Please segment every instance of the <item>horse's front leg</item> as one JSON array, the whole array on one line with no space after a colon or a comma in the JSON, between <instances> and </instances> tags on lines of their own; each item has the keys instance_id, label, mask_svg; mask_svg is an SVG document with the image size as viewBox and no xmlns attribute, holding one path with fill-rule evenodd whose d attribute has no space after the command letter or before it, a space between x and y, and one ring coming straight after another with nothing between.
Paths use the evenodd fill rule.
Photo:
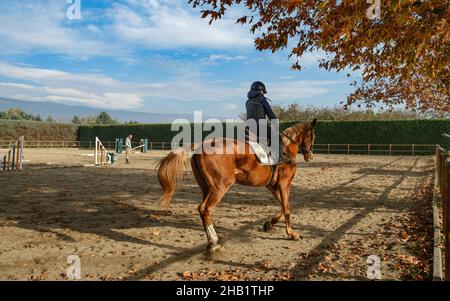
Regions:
<instances>
[{"instance_id":1,"label":"horse's front leg","mask_svg":"<svg viewBox=\"0 0 450 301\"><path fill-rule=\"evenodd\" d=\"M289 238L293 240L298 240L300 236L300 235L293 230L291 224L291 219L289 205L289 201L290 185L286 185L288 186L280 186L279 189L281 197L281 200L282 208L285 219L286 228L286 232Z\"/></svg>"},{"instance_id":2,"label":"horse's front leg","mask_svg":"<svg viewBox=\"0 0 450 301\"><path fill-rule=\"evenodd\" d=\"M286 226L286 232L289 238L295 240L299 239L299 234L292 230L291 222L290 218L289 201L289 195L291 186L287 184L283 185L279 184L268 188L272 193L277 201L282 205L282 210L275 215L272 219L264 224L264 231L268 231L272 229L275 224L279 222L279 221L284 215Z\"/></svg>"},{"instance_id":3,"label":"horse's front leg","mask_svg":"<svg viewBox=\"0 0 450 301\"><path fill-rule=\"evenodd\" d=\"M264 227L263 227L265 232L267 232L272 229L275 224L279 222L279 220L284 216L283 211L281 211L276 214L276 215L272 217L270 221L265 222Z\"/></svg>"}]
</instances>

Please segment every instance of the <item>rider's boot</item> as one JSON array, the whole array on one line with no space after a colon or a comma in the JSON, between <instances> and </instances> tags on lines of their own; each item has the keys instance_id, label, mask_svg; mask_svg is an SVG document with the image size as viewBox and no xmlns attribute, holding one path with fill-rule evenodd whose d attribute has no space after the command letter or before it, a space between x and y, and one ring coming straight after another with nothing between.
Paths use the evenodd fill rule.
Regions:
<instances>
[{"instance_id":1,"label":"rider's boot","mask_svg":"<svg viewBox=\"0 0 450 301\"><path fill-rule=\"evenodd\" d=\"M281 164L286 163L288 164L292 162L292 160L286 153L282 151L281 153L280 151L279 158L277 164Z\"/></svg>"}]
</instances>

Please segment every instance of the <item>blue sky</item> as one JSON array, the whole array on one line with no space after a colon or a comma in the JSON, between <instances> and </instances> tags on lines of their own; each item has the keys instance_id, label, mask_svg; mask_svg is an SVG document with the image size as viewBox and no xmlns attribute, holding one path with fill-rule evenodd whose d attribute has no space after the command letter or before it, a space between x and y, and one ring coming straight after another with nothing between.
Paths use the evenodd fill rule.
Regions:
<instances>
[{"instance_id":1,"label":"blue sky","mask_svg":"<svg viewBox=\"0 0 450 301\"><path fill-rule=\"evenodd\" d=\"M243 7L234 8L227 17L209 26L207 21L200 18L199 12L186 4L187 0L138 0L106 1L81 0L81 20L68 20L66 13L68 6L67 0L33 1L12 1L0 0L0 96L33 101L48 101L110 109L122 109L134 111L185 113L201 110L207 115L225 118L235 118L243 111L249 86L255 80L266 82L269 98L276 104L297 102L301 105L333 106L344 100L351 89L346 73L327 72L319 69L317 60L324 55L320 53L309 53L302 58L303 71L291 71L286 52L275 53L254 51L253 38L246 27L234 24L235 19L242 14Z\"/></svg>"}]
</instances>

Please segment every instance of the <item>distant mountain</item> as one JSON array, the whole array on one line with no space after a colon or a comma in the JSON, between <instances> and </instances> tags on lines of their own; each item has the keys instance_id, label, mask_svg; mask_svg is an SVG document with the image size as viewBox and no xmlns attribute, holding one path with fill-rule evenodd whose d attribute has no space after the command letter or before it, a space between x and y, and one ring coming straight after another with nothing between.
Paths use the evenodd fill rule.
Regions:
<instances>
[{"instance_id":1,"label":"distant mountain","mask_svg":"<svg viewBox=\"0 0 450 301\"><path fill-rule=\"evenodd\" d=\"M43 120L45 120L49 114L56 120L62 122L70 122L75 114L80 117L95 116L104 111L108 112L111 116L121 122L136 121L142 123L169 123L178 118L193 120L193 114L177 114L161 113L139 112L120 110L109 110L94 108L83 106L68 105L50 102L36 102L4 98L0 97L0 112L12 108L19 108L27 113L30 113L34 115L40 115ZM210 117L202 116L206 118Z\"/></svg>"}]
</instances>

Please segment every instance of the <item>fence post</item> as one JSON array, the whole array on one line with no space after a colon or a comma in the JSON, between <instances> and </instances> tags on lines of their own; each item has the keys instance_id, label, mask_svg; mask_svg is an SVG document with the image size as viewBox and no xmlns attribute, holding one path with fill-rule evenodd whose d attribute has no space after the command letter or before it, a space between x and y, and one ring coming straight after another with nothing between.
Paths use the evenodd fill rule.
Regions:
<instances>
[{"instance_id":1,"label":"fence post","mask_svg":"<svg viewBox=\"0 0 450 301\"><path fill-rule=\"evenodd\" d=\"M412 156L415 156L415 146L416 145L412 144Z\"/></svg>"},{"instance_id":2,"label":"fence post","mask_svg":"<svg viewBox=\"0 0 450 301\"><path fill-rule=\"evenodd\" d=\"M445 168L442 172L445 174L444 181L445 179L444 185L444 189L445 189L444 193L445 197L442 197L443 207L444 234L445 236L445 280L450 280L450 231L449 227L450 209L450 168L450 163L448 160L449 156L446 153L444 164Z\"/></svg>"},{"instance_id":3,"label":"fence post","mask_svg":"<svg viewBox=\"0 0 450 301\"><path fill-rule=\"evenodd\" d=\"M392 155L392 144L389 144L389 155Z\"/></svg>"},{"instance_id":4,"label":"fence post","mask_svg":"<svg viewBox=\"0 0 450 301\"><path fill-rule=\"evenodd\" d=\"M330 144L328 144L328 154L330 154Z\"/></svg>"},{"instance_id":5,"label":"fence post","mask_svg":"<svg viewBox=\"0 0 450 301\"><path fill-rule=\"evenodd\" d=\"M153 150L153 142L150 142L150 149Z\"/></svg>"},{"instance_id":6,"label":"fence post","mask_svg":"<svg viewBox=\"0 0 450 301\"><path fill-rule=\"evenodd\" d=\"M162 150L164 150L164 142L162 142Z\"/></svg>"},{"instance_id":7,"label":"fence post","mask_svg":"<svg viewBox=\"0 0 450 301\"><path fill-rule=\"evenodd\" d=\"M368 144L368 155L370 155L370 150L371 150L370 146L372 145Z\"/></svg>"},{"instance_id":8,"label":"fence post","mask_svg":"<svg viewBox=\"0 0 450 301\"><path fill-rule=\"evenodd\" d=\"M347 153L349 156L350 152L350 144L347 144Z\"/></svg>"}]
</instances>

